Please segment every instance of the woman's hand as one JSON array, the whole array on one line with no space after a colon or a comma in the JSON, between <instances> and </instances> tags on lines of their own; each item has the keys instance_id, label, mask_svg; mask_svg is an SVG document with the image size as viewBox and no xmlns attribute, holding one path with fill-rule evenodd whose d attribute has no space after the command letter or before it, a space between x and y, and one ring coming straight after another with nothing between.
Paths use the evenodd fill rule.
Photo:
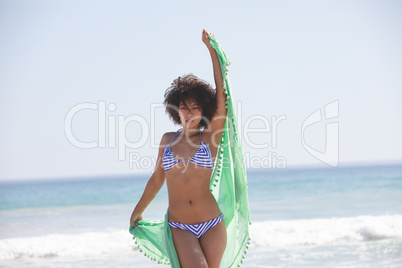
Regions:
<instances>
[{"instance_id":1,"label":"woman's hand","mask_svg":"<svg viewBox=\"0 0 402 268\"><path fill-rule=\"evenodd\" d=\"M202 35L202 39L203 43L209 48L213 48L212 47L209 42L209 36L208 38L207 34L212 34L208 32L204 29L203 30ZM212 35L215 37L215 36L213 33Z\"/></svg>"},{"instance_id":2,"label":"woman's hand","mask_svg":"<svg viewBox=\"0 0 402 268\"><path fill-rule=\"evenodd\" d=\"M130 224L132 227L136 227L136 225L134 223L143 219L142 213L133 211L133 212L130 219Z\"/></svg>"}]
</instances>

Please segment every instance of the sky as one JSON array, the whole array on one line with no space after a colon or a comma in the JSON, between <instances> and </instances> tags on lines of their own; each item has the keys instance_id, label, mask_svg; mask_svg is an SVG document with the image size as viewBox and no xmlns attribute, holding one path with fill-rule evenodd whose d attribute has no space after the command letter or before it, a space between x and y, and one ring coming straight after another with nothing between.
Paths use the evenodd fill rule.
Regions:
<instances>
[{"instance_id":1,"label":"sky","mask_svg":"<svg viewBox=\"0 0 402 268\"><path fill-rule=\"evenodd\" d=\"M308 167L335 168L350 165L368 165L388 163L402 163L402 32L402 3L398 1L156 1L8 1L0 0L0 126L0 180L73 178L77 177L152 174L160 140L163 134L181 128L170 121L162 106L164 92L176 77L191 73L214 85L211 58L201 38L202 28L214 34L230 59L229 76L235 111L247 169L274 169Z\"/></svg>"}]
</instances>

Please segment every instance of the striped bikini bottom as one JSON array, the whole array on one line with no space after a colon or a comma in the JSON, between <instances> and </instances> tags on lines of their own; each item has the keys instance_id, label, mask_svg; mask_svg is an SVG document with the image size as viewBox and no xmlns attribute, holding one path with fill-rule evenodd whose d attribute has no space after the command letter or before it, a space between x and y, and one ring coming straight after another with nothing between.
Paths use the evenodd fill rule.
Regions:
<instances>
[{"instance_id":1,"label":"striped bikini bottom","mask_svg":"<svg viewBox=\"0 0 402 268\"><path fill-rule=\"evenodd\" d=\"M184 224L176 222L168 222L169 226L171 227L189 231L194 234L197 238L199 238L208 231L208 230L216 225L221 222L223 218L222 212L219 216L213 219L203 223L190 225L191 224Z\"/></svg>"}]
</instances>

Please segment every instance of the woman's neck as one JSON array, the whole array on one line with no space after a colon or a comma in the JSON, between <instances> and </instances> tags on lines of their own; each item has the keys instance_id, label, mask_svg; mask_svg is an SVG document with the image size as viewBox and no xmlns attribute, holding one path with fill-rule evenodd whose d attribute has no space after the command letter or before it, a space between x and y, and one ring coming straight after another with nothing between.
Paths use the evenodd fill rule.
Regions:
<instances>
[{"instance_id":1,"label":"woman's neck","mask_svg":"<svg viewBox=\"0 0 402 268\"><path fill-rule=\"evenodd\" d=\"M182 131L185 136L188 137L192 137L196 135L200 135L199 134L201 130L198 128L187 128L183 127Z\"/></svg>"}]
</instances>

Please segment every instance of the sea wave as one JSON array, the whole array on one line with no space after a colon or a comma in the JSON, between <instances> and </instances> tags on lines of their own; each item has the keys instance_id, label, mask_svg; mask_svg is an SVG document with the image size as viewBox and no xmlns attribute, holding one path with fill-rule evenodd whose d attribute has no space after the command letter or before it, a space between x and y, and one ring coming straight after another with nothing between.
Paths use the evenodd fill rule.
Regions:
<instances>
[{"instance_id":1,"label":"sea wave","mask_svg":"<svg viewBox=\"0 0 402 268\"><path fill-rule=\"evenodd\" d=\"M308 219L302 220L270 221L258 222L250 224L251 248L278 249L293 246L314 246L340 244L344 244L365 241L377 240L398 237L402 237L402 215L384 215L382 216L362 216L343 218L336 218Z\"/></svg>"},{"instance_id":2,"label":"sea wave","mask_svg":"<svg viewBox=\"0 0 402 268\"><path fill-rule=\"evenodd\" d=\"M333 218L255 222L250 225L250 232L251 240L250 251L285 249L292 247L319 246L324 245L347 244L365 241L402 237L402 215L385 215L383 216L362 216L347 218ZM138 250L127 230L114 229L101 232L85 232L77 234L59 234L55 233L46 235L4 239L0 240L0 260L28 258L45 258L62 256L67 257L81 257L99 255L129 253Z\"/></svg>"},{"instance_id":3,"label":"sea wave","mask_svg":"<svg viewBox=\"0 0 402 268\"><path fill-rule=\"evenodd\" d=\"M13 238L0 240L0 260L27 258L45 258L61 256L76 257L89 256L112 253L119 253L137 250L132 238L128 230L117 230L102 232L90 232L75 234L50 234L41 236L31 237Z\"/></svg>"}]
</instances>

